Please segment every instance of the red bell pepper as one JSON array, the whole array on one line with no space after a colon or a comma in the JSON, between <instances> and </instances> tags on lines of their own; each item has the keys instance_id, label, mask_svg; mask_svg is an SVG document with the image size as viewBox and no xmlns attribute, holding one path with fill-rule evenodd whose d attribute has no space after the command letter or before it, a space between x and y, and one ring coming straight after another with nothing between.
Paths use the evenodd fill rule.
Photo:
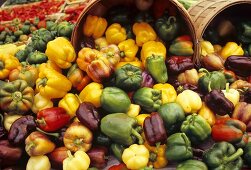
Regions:
<instances>
[{"instance_id":1,"label":"red bell pepper","mask_svg":"<svg viewBox=\"0 0 251 170\"><path fill-rule=\"evenodd\" d=\"M119 163L121 164L111 166L108 170L128 170L125 164L123 163Z\"/></svg>"},{"instance_id":2,"label":"red bell pepper","mask_svg":"<svg viewBox=\"0 0 251 170\"><path fill-rule=\"evenodd\" d=\"M70 116L66 113L65 109L64 109L60 107L54 107L50 108L47 108L42 110L38 112L37 116L37 120L36 121L41 129L48 132L52 132L57 130L63 127L67 124L68 124L70 120Z\"/></svg>"},{"instance_id":3,"label":"red bell pepper","mask_svg":"<svg viewBox=\"0 0 251 170\"><path fill-rule=\"evenodd\" d=\"M214 141L225 141L231 143L237 143L241 141L246 131L246 124L239 120L227 117L223 117L218 119L217 119L215 124L213 125L212 130L212 137Z\"/></svg>"}]
</instances>

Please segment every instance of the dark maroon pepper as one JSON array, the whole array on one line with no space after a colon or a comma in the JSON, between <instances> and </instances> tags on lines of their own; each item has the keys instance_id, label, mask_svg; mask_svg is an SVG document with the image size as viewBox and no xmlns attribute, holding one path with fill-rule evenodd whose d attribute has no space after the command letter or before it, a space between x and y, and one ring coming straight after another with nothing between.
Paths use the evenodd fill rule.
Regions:
<instances>
[{"instance_id":1,"label":"dark maroon pepper","mask_svg":"<svg viewBox=\"0 0 251 170\"><path fill-rule=\"evenodd\" d=\"M15 145L21 145L23 144L26 137L32 132L36 130L36 125L35 120L33 116L27 115L28 116L23 116L12 123L8 136L8 140L11 141L9 142Z\"/></svg>"},{"instance_id":2,"label":"dark maroon pepper","mask_svg":"<svg viewBox=\"0 0 251 170\"><path fill-rule=\"evenodd\" d=\"M169 74L174 74L176 75L190 69L194 68L194 65L192 60L191 57L177 56L172 56L168 58L167 59L167 69Z\"/></svg>"},{"instance_id":3,"label":"dark maroon pepper","mask_svg":"<svg viewBox=\"0 0 251 170\"><path fill-rule=\"evenodd\" d=\"M251 88L247 88L249 89L245 92L244 97L244 101L248 103L251 103Z\"/></svg>"},{"instance_id":4,"label":"dark maroon pepper","mask_svg":"<svg viewBox=\"0 0 251 170\"><path fill-rule=\"evenodd\" d=\"M100 120L99 114L97 109L92 103L88 102L84 102L80 104L79 107L76 112L76 115L79 121L88 128L93 131L98 130L99 126Z\"/></svg>"},{"instance_id":5,"label":"dark maroon pepper","mask_svg":"<svg viewBox=\"0 0 251 170\"><path fill-rule=\"evenodd\" d=\"M232 71L239 76L246 77L251 75L251 59L250 57L238 56L231 56L229 57L228 57L224 64L225 68Z\"/></svg>"},{"instance_id":6,"label":"dark maroon pepper","mask_svg":"<svg viewBox=\"0 0 251 170\"><path fill-rule=\"evenodd\" d=\"M234 109L234 106L232 102L225 97L223 92L220 90L213 90L207 94L204 99L207 106L216 114L223 115L221 116L232 113Z\"/></svg>"},{"instance_id":7,"label":"dark maroon pepper","mask_svg":"<svg viewBox=\"0 0 251 170\"><path fill-rule=\"evenodd\" d=\"M158 143L160 142L162 144L166 143L167 135L164 124L163 120L160 115L156 112L152 112L150 117L145 118L143 125L144 132L145 136L146 139L150 146L155 146L157 142Z\"/></svg>"},{"instance_id":8,"label":"dark maroon pepper","mask_svg":"<svg viewBox=\"0 0 251 170\"><path fill-rule=\"evenodd\" d=\"M108 153L108 151L106 147L98 146L94 146L96 147L92 147L87 153L91 161L91 166L98 168L101 168L99 169L106 167L108 159L107 161L106 156Z\"/></svg>"},{"instance_id":9,"label":"dark maroon pepper","mask_svg":"<svg viewBox=\"0 0 251 170\"><path fill-rule=\"evenodd\" d=\"M141 87L148 87L152 88L155 82L154 81L154 80L150 74L146 71L144 71L143 73L142 71L143 82L142 80Z\"/></svg>"}]
</instances>

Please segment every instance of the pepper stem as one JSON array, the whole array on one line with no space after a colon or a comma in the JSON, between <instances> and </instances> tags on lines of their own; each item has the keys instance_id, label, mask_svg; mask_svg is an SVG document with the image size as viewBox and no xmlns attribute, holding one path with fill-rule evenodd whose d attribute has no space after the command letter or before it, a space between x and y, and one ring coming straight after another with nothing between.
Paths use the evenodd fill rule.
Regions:
<instances>
[{"instance_id":1,"label":"pepper stem","mask_svg":"<svg viewBox=\"0 0 251 170\"><path fill-rule=\"evenodd\" d=\"M157 159L157 154L153 152L150 152L150 156L149 159L151 162L155 162Z\"/></svg>"},{"instance_id":2,"label":"pepper stem","mask_svg":"<svg viewBox=\"0 0 251 170\"><path fill-rule=\"evenodd\" d=\"M171 25L172 21L173 21L174 24L176 21L176 17L172 16L168 18L167 25Z\"/></svg>"},{"instance_id":3,"label":"pepper stem","mask_svg":"<svg viewBox=\"0 0 251 170\"><path fill-rule=\"evenodd\" d=\"M82 103L83 103L79 96L76 94L75 95L81 104Z\"/></svg>"},{"instance_id":4,"label":"pepper stem","mask_svg":"<svg viewBox=\"0 0 251 170\"><path fill-rule=\"evenodd\" d=\"M67 153L68 157L72 159L73 158L74 158L70 150L67 150Z\"/></svg>"},{"instance_id":5,"label":"pepper stem","mask_svg":"<svg viewBox=\"0 0 251 170\"><path fill-rule=\"evenodd\" d=\"M207 69L203 68L201 68L200 70L199 68L199 73L203 73L210 74L210 73Z\"/></svg>"},{"instance_id":6,"label":"pepper stem","mask_svg":"<svg viewBox=\"0 0 251 170\"><path fill-rule=\"evenodd\" d=\"M57 138L60 136L59 133L49 133L44 131L39 128L36 128L36 130L42 133L47 135L56 137Z\"/></svg>"},{"instance_id":7,"label":"pepper stem","mask_svg":"<svg viewBox=\"0 0 251 170\"><path fill-rule=\"evenodd\" d=\"M211 81L209 81L208 87L208 91L211 92L212 90L211 85Z\"/></svg>"},{"instance_id":8,"label":"pepper stem","mask_svg":"<svg viewBox=\"0 0 251 170\"><path fill-rule=\"evenodd\" d=\"M138 139L138 143L141 144L143 144L144 141L141 135L134 129L132 129L131 133L132 131L132 135L133 135Z\"/></svg>"},{"instance_id":9,"label":"pepper stem","mask_svg":"<svg viewBox=\"0 0 251 170\"><path fill-rule=\"evenodd\" d=\"M44 88L44 85L45 87L48 80L45 76L44 78L43 78L38 82L37 86L39 87L41 84Z\"/></svg>"},{"instance_id":10,"label":"pepper stem","mask_svg":"<svg viewBox=\"0 0 251 170\"><path fill-rule=\"evenodd\" d=\"M226 86L226 91L228 94L229 90L229 83L227 83Z\"/></svg>"},{"instance_id":11,"label":"pepper stem","mask_svg":"<svg viewBox=\"0 0 251 170\"><path fill-rule=\"evenodd\" d=\"M125 57L125 52L123 51L120 52L120 57L123 58Z\"/></svg>"},{"instance_id":12,"label":"pepper stem","mask_svg":"<svg viewBox=\"0 0 251 170\"><path fill-rule=\"evenodd\" d=\"M44 118L35 120L38 124L42 125L46 125L46 123L44 119Z\"/></svg>"},{"instance_id":13,"label":"pepper stem","mask_svg":"<svg viewBox=\"0 0 251 170\"><path fill-rule=\"evenodd\" d=\"M226 164L235 160L238 158L242 155L243 155L243 149L240 148L236 151L238 152L236 152L232 155L228 157L223 158L224 164Z\"/></svg>"}]
</instances>

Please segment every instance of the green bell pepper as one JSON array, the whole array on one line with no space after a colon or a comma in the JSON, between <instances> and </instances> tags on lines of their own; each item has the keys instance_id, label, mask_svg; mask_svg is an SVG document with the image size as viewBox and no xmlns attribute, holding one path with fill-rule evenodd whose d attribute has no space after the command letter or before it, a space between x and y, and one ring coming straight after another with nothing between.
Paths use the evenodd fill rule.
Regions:
<instances>
[{"instance_id":1,"label":"green bell pepper","mask_svg":"<svg viewBox=\"0 0 251 170\"><path fill-rule=\"evenodd\" d=\"M164 122L166 130L167 130L169 134L172 133L173 133L179 130L182 123L185 119L185 114L181 106L177 103L168 103L161 105L159 109L158 108L158 112L162 118Z\"/></svg>"},{"instance_id":2,"label":"green bell pepper","mask_svg":"<svg viewBox=\"0 0 251 170\"><path fill-rule=\"evenodd\" d=\"M137 90L141 86L141 82L143 81L142 73L141 69L137 67L130 64L127 64L123 66L115 71L115 76L116 81L115 82L116 86L124 90L129 91Z\"/></svg>"},{"instance_id":3,"label":"green bell pepper","mask_svg":"<svg viewBox=\"0 0 251 170\"><path fill-rule=\"evenodd\" d=\"M54 39L54 37L52 33L46 29L44 28L40 28L40 29L33 32L32 35L32 42L34 49L42 52L45 52L46 47L48 42Z\"/></svg>"},{"instance_id":4,"label":"green bell pepper","mask_svg":"<svg viewBox=\"0 0 251 170\"><path fill-rule=\"evenodd\" d=\"M139 12L136 16L135 15L134 22L139 22L137 23L143 22L150 23L148 24L152 25L154 21L154 19L150 12L148 11L143 11Z\"/></svg>"},{"instance_id":5,"label":"green bell pepper","mask_svg":"<svg viewBox=\"0 0 251 170\"><path fill-rule=\"evenodd\" d=\"M167 160L172 161L183 161L189 159L191 159L193 156L193 154L190 140L188 138L185 133L175 133L167 138L167 142L166 155Z\"/></svg>"},{"instance_id":6,"label":"green bell pepper","mask_svg":"<svg viewBox=\"0 0 251 170\"><path fill-rule=\"evenodd\" d=\"M166 83L168 79L168 77L167 68L165 64L165 60L163 56L159 56L153 55L154 56L147 57L146 62L146 68L147 70L155 80L156 82L161 83Z\"/></svg>"},{"instance_id":7,"label":"green bell pepper","mask_svg":"<svg viewBox=\"0 0 251 170\"><path fill-rule=\"evenodd\" d=\"M209 169L214 170L239 170L241 169L243 165L243 161L241 157L242 153L243 155L243 150L240 148L236 151L235 147L230 143L226 142L221 142L213 145L213 147L208 150L204 152L203 157L203 162L207 165Z\"/></svg>"},{"instance_id":8,"label":"green bell pepper","mask_svg":"<svg viewBox=\"0 0 251 170\"><path fill-rule=\"evenodd\" d=\"M180 25L177 20L176 17L172 16L169 17L165 14L155 22L155 28L159 37L163 40L166 41L170 41L174 39L178 35L179 31Z\"/></svg>"},{"instance_id":9,"label":"green bell pepper","mask_svg":"<svg viewBox=\"0 0 251 170\"><path fill-rule=\"evenodd\" d=\"M211 127L207 121L201 116L194 113L194 114L187 116L185 121L182 123L181 128L181 132L185 133L191 141L193 143L197 144L203 141L209 137L211 133Z\"/></svg>"},{"instance_id":10,"label":"green bell pepper","mask_svg":"<svg viewBox=\"0 0 251 170\"><path fill-rule=\"evenodd\" d=\"M205 163L197 160L187 160L183 162L182 162L179 164L178 165L176 169L177 170L208 170L208 169Z\"/></svg>"},{"instance_id":11,"label":"green bell pepper","mask_svg":"<svg viewBox=\"0 0 251 170\"><path fill-rule=\"evenodd\" d=\"M191 37L187 35L182 36L178 37L172 42L172 43L169 48L169 52L173 55L178 56L190 56L194 54L193 47L193 42L191 41Z\"/></svg>"},{"instance_id":12,"label":"green bell pepper","mask_svg":"<svg viewBox=\"0 0 251 170\"><path fill-rule=\"evenodd\" d=\"M126 149L123 145L114 143L114 144L111 145L111 149L114 156L120 161L122 161L122 155L124 150Z\"/></svg>"},{"instance_id":13,"label":"green bell pepper","mask_svg":"<svg viewBox=\"0 0 251 170\"><path fill-rule=\"evenodd\" d=\"M250 166L251 166L251 142L250 142L245 146L244 151L244 157L243 157L246 164Z\"/></svg>"},{"instance_id":14,"label":"green bell pepper","mask_svg":"<svg viewBox=\"0 0 251 170\"><path fill-rule=\"evenodd\" d=\"M205 92L210 92L212 90L216 89L221 90L225 89L227 81L225 77L224 73L220 72L221 71L216 71L210 72L207 70L203 68L199 70L200 73L203 72L207 73L200 78L199 79L198 84L201 90Z\"/></svg>"},{"instance_id":15,"label":"green bell pepper","mask_svg":"<svg viewBox=\"0 0 251 170\"><path fill-rule=\"evenodd\" d=\"M115 114L111 114L107 115L101 119L101 123L100 127L102 132L109 137L115 142L119 144L125 145L127 146L131 145L136 142L135 139L137 139L139 144L143 144L143 139L136 129L137 124L137 120L134 118L128 116L127 114L123 113L113 113Z\"/></svg>"},{"instance_id":16,"label":"green bell pepper","mask_svg":"<svg viewBox=\"0 0 251 170\"><path fill-rule=\"evenodd\" d=\"M162 103L161 98L161 94L162 96L161 90L154 89L146 87L145 87L138 89L133 96L134 103L140 105L142 108L143 109L148 112L153 112L158 110Z\"/></svg>"},{"instance_id":17,"label":"green bell pepper","mask_svg":"<svg viewBox=\"0 0 251 170\"><path fill-rule=\"evenodd\" d=\"M55 22L51 21L46 21L46 29L50 31L56 31L57 27L57 24Z\"/></svg>"},{"instance_id":18,"label":"green bell pepper","mask_svg":"<svg viewBox=\"0 0 251 170\"><path fill-rule=\"evenodd\" d=\"M28 111L29 111L33 103L34 95L34 90L30 87L28 85L26 81L24 80L17 80L10 82L6 83L1 87L0 92L0 106L3 111L5 111L10 114L23 114Z\"/></svg>"},{"instance_id":19,"label":"green bell pepper","mask_svg":"<svg viewBox=\"0 0 251 170\"><path fill-rule=\"evenodd\" d=\"M45 63L48 59L46 55L44 55L46 54L38 51L36 51L31 53L30 53L27 58L26 61L30 64L38 64Z\"/></svg>"},{"instance_id":20,"label":"green bell pepper","mask_svg":"<svg viewBox=\"0 0 251 170\"><path fill-rule=\"evenodd\" d=\"M28 56L28 50L24 50L26 49L22 50L19 50L16 54L15 52L15 57L20 61L18 62L22 62L26 60Z\"/></svg>"},{"instance_id":21,"label":"green bell pepper","mask_svg":"<svg viewBox=\"0 0 251 170\"><path fill-rule=\"evenodd\" d=\"M66 21L59 23L56 28L57 32L57 36L60 37L65 37L70 38L73 30L74 29L74 25Z\"/></svg>"},{"instance_id":22,"label":"green bell pepper","mask_svg":"<svg viewBox=\"0 0 251 170\"><path fill-rule=\"evenodd\" d=\"M237 36L239 41L243 44L247 44L251 43L251 21L244 21L240 23L237 26L237 35L239 36Z\"/></svg>"},{"instance_id":23,"label":"green bell pepper","mask_svg":"<svg viewBox=\"0 0 251 170\"><path fill-rule=\"evenodd\" d=\"M116 87L105 87L103 91L101 97L101 107L107 111L107 112L112 113L127 113L127 112L129 109L131 102L127 94L122 90Z\"/></svg>"},{"instance_id":24,"label":"green bell pepper","mask_svg":"<svg viewBox=\"0 0 251 170\"><path fill-rule=\"evenodd\" d=\"M123 26L129 25L131 22L130 16L131 14L130 10L127 7L123 6L116 6L109 9L108 15L107 13L107 17L109 25L113 23L118 23L122 25Z\"/></svg>"},{"instance_id":25,"label":"green bell pepper","mask_svg":"<svg viewBox=\"0 0 251 170\"><path fill-rule=\"evenodd\" d=\"M94 142L92 142L96 145L109 147L110 146L112 142L110 138L104 134L100 132L96 132L98 133L95 133L94 138Z\"/></svg>"}]
</instances>

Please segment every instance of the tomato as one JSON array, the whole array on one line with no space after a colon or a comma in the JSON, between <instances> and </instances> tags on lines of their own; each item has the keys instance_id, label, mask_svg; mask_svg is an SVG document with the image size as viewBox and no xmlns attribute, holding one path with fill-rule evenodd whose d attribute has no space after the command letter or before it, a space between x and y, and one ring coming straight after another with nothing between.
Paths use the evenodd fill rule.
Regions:
<instances>
[{"instance_id":1,"label":"tomato","mask_svg":"<svg viewBox=\"0 0 251 170\"><path fill-rule=\"evenodd\" d=\"M41 21L40 20L37 26L39 28L46 28L46 21L44 20Z\"/></svg>"}]
</instances>

